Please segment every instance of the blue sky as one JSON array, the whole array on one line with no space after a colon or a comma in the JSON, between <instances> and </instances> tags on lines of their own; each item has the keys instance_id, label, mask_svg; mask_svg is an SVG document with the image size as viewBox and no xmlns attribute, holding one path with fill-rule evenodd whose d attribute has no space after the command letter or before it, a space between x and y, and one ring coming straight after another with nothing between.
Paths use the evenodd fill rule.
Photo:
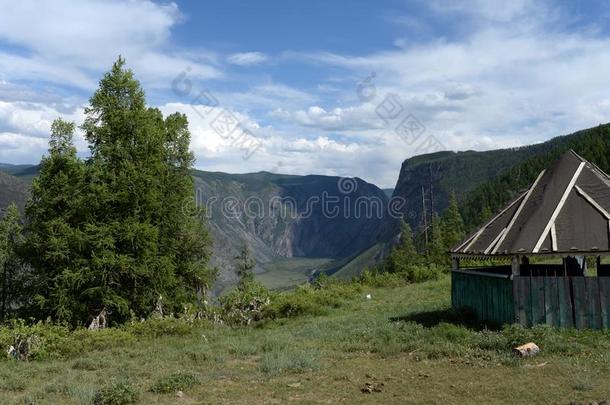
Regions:
<instances>
[{"instance_id":1,"label":"blue sky","mask_svg":"<svg viewBox=\"0 0 610 405\"><path fill-rule=\"evenodd\" d=\"M94 0L90 1L61 0L41 4L30 0L0 2L0 163L36 163L45 152L51 121L60 116L82 123L83 110L101 75L121 53L147 91L149 102L167 114L178 110L188 115L198 169L234 172L274 171L283 173L357 176L385 187L393 187L404 158L441 149L481 150L524 145L610 121L610 68L610 5L605 1L529 1L470 0L461 2L436 0L336 1L185 1L171 2ZM218 117L228 116L238 125L238 132L224 133L218 127ZM80 135L76 144L84 157L88 150Z\"/></svg>"}]
</instances>

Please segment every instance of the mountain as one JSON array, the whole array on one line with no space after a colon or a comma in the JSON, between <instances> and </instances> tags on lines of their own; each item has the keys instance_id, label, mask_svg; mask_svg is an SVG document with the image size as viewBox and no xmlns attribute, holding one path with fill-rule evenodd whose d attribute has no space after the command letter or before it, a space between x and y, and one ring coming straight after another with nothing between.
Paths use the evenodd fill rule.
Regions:
<instances>
[{"instance_id":1,"label":"mountain","mask_svg":"<svg viewBox=\"0 0 610 405\"><path fill-rule=\"evenodd\" d=\"M306 281L313 272L325 270L373 245L379 240L383 240L387 220L388 197L381 189L360 179L313 175L307 176L284 175L265 172L246 174L232 174L194 170L193 174L196 192L195 204L206 208L209 223L214 239L212 264L221 269L220 286L234 282L234 259L244 244L248 246L257 262L256 272L274 286L280 288ZM0 209L16 199L22 208L27 197L29 183L37 174L38 166L0 164ZM189 214L192 205L189 200L184 206L185 214Z\"/></svg>"},{"instance_id":2,"label":"mountain","mask_svg":"<svg viewBox=\"0 0 610 405\"><path fill-rule=\"evenodd\" d=\"M389 252L398 234L398 223L388 212L388 207L403 199L405 203L401 210L414 229L420 229L424 200L428 216L432 209L439 214L446 208L450 194L455 191L467 228L472 229L480 222L482 211L496 211L530 183L541 170L562 153L570 148L610 173L610 123L530 146L481 152L441 152L413 157L403 162L392 196L392 203L388 201L387 191L358 179L323 176L295 176L263 172L247 174L231 174L216 172L194 171L197 204L207 208L210 226L214 237L214 254L212 263L222 269L220 288L234 282L234 258L244 243L249 246L256 261L258 277L274 288L285 288L307 280L313 273L322 272L343 278L350 278L360 273L364 267L377 263ZM0 209L16 199L22 207L27 195L28 182L36 175L37 166L0 165L0 175ZM185 213L188 214L189 204L185 203Z\"/></svg>"},{"instance_id":3,"label":"mountain","mask_svg":"<svg viewBox=\"0 0 610 405\"><path fill-rule=\"evenodd\" d=\"M422 230L424 203L426 208L428 222L432 211L440 214L448 205L449 198L452 192L456 194L467 229L472 229L479 225L484 211L495 212L501 208L522 190L530 185L540 171L569 149L573 149L586 159L598 165L603 171L610 172L610 123L566 135L557 137L543 143L516 148L477 152L473 151L459 152L440 152L416 156L405 160L402 165L392 199L404 200L404 206L401 211L414 230ZM393 231L385 234L383 240L344 261L340 267L331 269L335 276L345 278L353 277L365 267L375 264L389 251L397 238L398 230L393 222L389 224Z\"/></svg>"},{"instance_id":4,"label":"mountain","mask_svg":"<svg viewBox=\"0 0 610 405\"><path fill-rule=\"evenodd\" d=\"M440 213L447 207L450 194L455 191L457 199L462 202L473 199L473 193L484 194L488 183L495 181L510 172L510 177L517 183L503 185L507 195L496 198L490 195L479 207L464 207L467 224L473 227L485 205L493 211L503 205L507 196L511 196L513 188L526 187L529 180L539 172L538 168L572 147L586 158L587 153L602 164L610 158L604 157L603 141L601 153L588 153L599 150L600 139L605 139L610 123L567 135L557 137L545 142L524 147L477 152L473 151L459 152L440 152L412 157L403 162L393 196L395 198L404 198L406 202L403 213L415 230L421 226L424 197L428 214L433 211ZM521 165L527 162L541 162L533 168L528 165Z\"/></svg>"},{"instance_id":5,"label":"mountain","mask_svg":"<svg viewBox=\"0 0 610 405\"><path fill-rule=\"evenodd\" d=\"M568 136L559 137L539 146L545 146L544 152L516 164L508 170L492 179L477 186L461 201L461 210L467 227L472 229L481 223L480 213L487 207L492 213L500 210L506 203L514 198L521 191L530 186L540 172L566 152L572 149L585 159L594 164L607 173L610 173L610 123L592 128L580 131Z\"/></svg>"},{"instance_id":6,"label":"mountain","mask_svg":"<svg viewBox=\"0 0 610 405\"><path fill-rule=\"evenodd\" d=\"M28 183L16 177L4 172L0 171L0 217L6 208L10 203L15 202L23 210L25 203L28 193L29 186Z\"/></svg>"},{"instance_id":7,"label":"mountain","mask_svg":"<svg viewBox=\"0 0 610 405\"><path fill-rule=\"evenodd\" d=\"M388 198L381 189L358 178L351 179L318 175L302 176L286 175L263 172L248 174L231 174L212 172L194 171L197 204L205 207L209 217L215 242L213 263L223 269L232 268L235 256L245 243L249 246L258 264L256 271L260 273L273 270L278 262L299 272L319 270L322 262L327 266L334 262L356 254L384 238L385 223L387 219ZM312 266L310 261L302 258L313 258L322 259ZM233 272L225 272L223 278L228 282ZM285 259L290 259L288 266Z\"/></svg>"}]
</instances>

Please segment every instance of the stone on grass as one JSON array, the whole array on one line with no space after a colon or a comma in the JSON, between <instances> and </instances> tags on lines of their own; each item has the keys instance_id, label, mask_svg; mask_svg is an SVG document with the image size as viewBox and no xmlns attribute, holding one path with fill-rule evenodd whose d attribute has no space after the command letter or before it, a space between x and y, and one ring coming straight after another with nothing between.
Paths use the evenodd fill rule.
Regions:
<instances>
[{"instance_id":1,"label":"stone on grass","mask_svg":"<svg viewBox=\"0 0 610 405\"><path fill-rule=\"evenodd\" d=\"M513 352L517 355L521 357L531 357L537 355L540 351L540 349L535 343L531 342L517 347L513 349Z\"/></svg>"}]
</instances>

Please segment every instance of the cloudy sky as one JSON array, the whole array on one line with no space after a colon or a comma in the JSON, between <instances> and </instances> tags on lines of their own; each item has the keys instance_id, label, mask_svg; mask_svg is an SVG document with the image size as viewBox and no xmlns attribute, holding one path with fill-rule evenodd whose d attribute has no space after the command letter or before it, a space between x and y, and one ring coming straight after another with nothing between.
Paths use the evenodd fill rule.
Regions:
<instances>
[{"instance_id":1,"label":"cloudy sky","mask_svg":"<svg viewBox=\"0 0 610 405\"><path fill-rule=\"evenodd\" d=\"M59 1L49 2L0 0L0 163L37 163L45 152L51 121L60 116L82 123L83 109L101 76L121 53L145 88L150 103L168 114L176 110L188 114L198 169L234 172L274 171L282 173L357 176L387 188L394 186L402 160L412 155L444 149L481 150L530 144L610 121L610 4L606 1L469 0L460 2L433 0L398 1L247 0L155 2L151 1ZM87 149L81 138L77 143L81 154L86 157Z\"/></svg>"}]
</instances>

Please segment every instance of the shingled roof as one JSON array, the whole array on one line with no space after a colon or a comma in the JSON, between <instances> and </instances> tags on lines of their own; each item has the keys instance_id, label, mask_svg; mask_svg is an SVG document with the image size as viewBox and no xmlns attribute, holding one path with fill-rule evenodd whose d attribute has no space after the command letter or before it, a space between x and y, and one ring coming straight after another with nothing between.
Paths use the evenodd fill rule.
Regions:
<instances>
[{"instance_id":1,"label":"shingled roof","mask_svg":"<svg viewBox=\"0 0 610 405\"><path fill-rule=\"evenodd\" d=\"M502 211L462 242L452 253L458 255L496 256L505 255L529 255L555 253L560 254L580 254L610 251L610 177L592 163L588 162L571 150L565 154L550 167L542 172L528 190L513 201Z\"/></svg>"}]
</instances>

